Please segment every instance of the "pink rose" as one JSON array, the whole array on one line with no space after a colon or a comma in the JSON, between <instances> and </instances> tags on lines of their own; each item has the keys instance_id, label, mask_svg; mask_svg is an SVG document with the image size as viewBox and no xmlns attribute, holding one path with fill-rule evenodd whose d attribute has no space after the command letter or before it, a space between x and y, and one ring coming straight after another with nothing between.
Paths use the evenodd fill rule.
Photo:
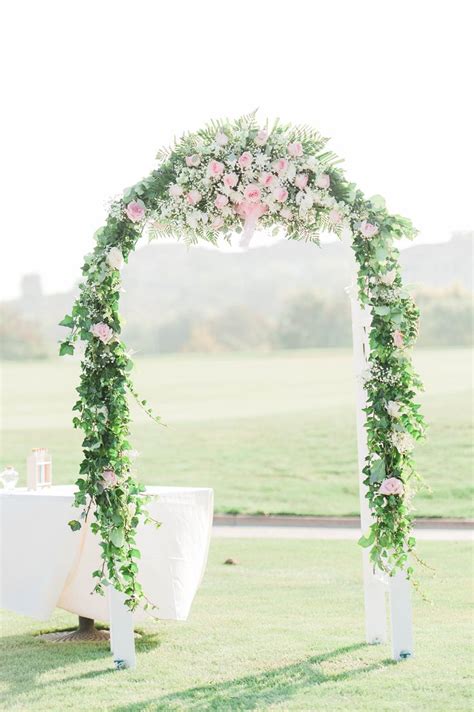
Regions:
<instances>
[{"instance_id":1,"label":"pink rose","mask_svg":"<svg viewBox=\"0 0 474 712\"><path fill-rule=\"evenodd\" d=\"M242 154L238 160L239 165L242 169L246 169L250 167L253 161L253 157L251 153L247 151L243 153Z\"/></svg>"},{"instance_id":2,"label":"pink rose","mask_svg":"<svg viewBox=\"0 0 474 712\"><path fill-rule=\"evenodd\" d=\"M224 146L227 144L229 140L226 134L222 132L220 132L216 135L215 140L215 142L220 146Z\"/></svg>"},{"instance_id":3,"label":"pink rose","mask_svg":"<svg viewBox=\"0 0 474 712\"><path fill-rule=\"evenodd\" d=\"M133 222L137 222L142 220L145 215L145 207L144 202L138 199L131 202L127 205L126 210L127 217Z\"/></svg>"},{"instance_id":4,"label":"pink rose","mask_svg":"<svg viewBox=\"0 0 474 712\"><path fill-rule=\"evenodd\" d=\"M272 194L275 199L279 202L284 202L287 200L288 196L288 191L283 187L279 187L274 190Z\"/></svg>"},{"instance_id":5,"label":"pink rose","mask_svg":"<svg viewBox=\"0 0 474 712\"><path fill-rule=\"evenodd\" d=\"M340 212L336 209L333 209L329 212L328 217L329 221L333 224L339 224L341 221L342 217Z\"/></svg>"},{"instance_id":6,"label":"pink rose","mask_svg":"<svg viewBox=\"0 0 474 712\"><path fill-rule=\"evenodd\" d=\"M107 489L111 488L117 485L118 479L116 474L112 469L108 469L103 471L102 476L102 483L104 488Z\"/></svg>"},{"instance_id":7,"label":"pink rose","mask_svg":"<svg viewBox=\"0 0 474 712\"><path fill-rule=\"evenodd\" d=\"M257 134L255 138L255 143L259 146L264 146L268 139L268 133L266 130L262 129Z\"/></svg>"},{"instance_id":8,"label":"pink rose","mask_svg":"<svg viewBox=\"0 0 474 712\"><path fill-rule=\"evenodd\" d=\"M289 154L294 157L298 157L303 155L303 147L301 143L299 142L293 142L288 145L287 148Z\"/></svg>"},{"instance_id":9,"label":"pink rose","mask_svg":"<svg viewBox=\"0 0 474 712\"><path fill-rule=\"evenodd\" d=\"M224 164L220 162L215 160L211 160L208 166L208 174L212 177L217 178L223 173L224 169Z\"/></svg>"},{"instance_id":10,"label":"pink rose","mask_svg":"<svg viewBox=\"0 0 474 712\"><path fill-rule=\"evenodd\" d=\"M201 193L197 190L193 189L187 194L186 199L189 204L193 206L195 205L200 201L202 197Z\"/></svg>"},{"instance_id":11,"label":"pink rose","mask_svg":"<svg viewBox=\"0 0 474 712\"><path fill-rule=\"evenodd\" d=\"M190 167L195 167L199 166L201 160L199 155L197 154L193 154L189 156L186 156L185 161L187 166Z\"/></svg>"},{"instance_id":12,"label":"pink rose","mask_svg":"<svg viewBox=\"0 0 474 712\"><path fill-rule=\"evenodd\" d=\"M225 207L229 201L228 197L227 196L222 194L218 194L214 202L215 207L219 209L221 209Z\"/></svg>"},{"instance_id":13,"label":"pink rose","mask_svg":"<svg viewBox=\"0 0 474 712\"><path fill-rule=\"evenodd\" d=\"M174 198L181 196L183 192L183 190L181 186L177 184L172 184L169 188L169 195Z\"/></svg>"},{"instance_id":14,"label":"pink rose","mask_svg":"<svg viewBox=\"0 0 474 712\"><path fill-rule=\"evenodd\" d=\"M244 195L245 199L253 203L259 202L261 195L261 191L258 185L255 184L251 184L246 187L244 191Z\"/></svg>"},{"instance_id":15,"label":"pink rose","mask_svg":"<svg viewBox=\"0 0 474 712\"><path fill-rule=\"evenodd\" d=\"M392 333L392 337L394 345L398 348L403 348L404 344L404 339L403 334L400 330L396 330Z\"/></svg>"},{"instance_id":16,"label":"pink rose","mask_svg":"<svg viewBox=\"0 0 474 712\"><path fill-rule=\"evenodd\" d=\"M393 495L401 496L404 492L404 487L403 482L399 479L395 477L385 479L382 483L377 493L388 496Z\"/></svg>"},{"instance_id":17,"label":"pink rose","mask_svg":"<svg viewBox=\"0 0 474 712\"><path fill-rule=\"evenodd\" d=\"M360 225L359 229L363 237L369 239L376 235L378 232L378 227L371 223L366 220L363 220Z\"/></svg>"},{"instance_id":18,"label":"pink rose","mask_svg":"<svg viewBox=\"0 0 474 712\"><path fill-rule=\"evenodd\" d=\"M297 174L295 178L295 183L296 187L300 189L304 189L307 185L308 181L308 175L304 174Z\"/></svg>"},{"instance_id":19,"label":"pink rose","mask_svg":"<svg viewBox=\"0 0 474 712\"><path fill-rule=\"evenodd\" d=\"M259 182L265 187L271 187L275 182L276 178L272 173L266 172L262 172L259 178Z\"/></svg>"},{"instance_id":20,"label":"pink rose","mask_svg":"<svg viewBox=\"0 0 474 712\"><path fill-rule=\"evenodd\" d=\"M238 176L234 173L228 173L224 175L223 179L224 185L228 188L233 188L237 185L238 181Z\"/></svg>"},{"instance_id":21,"label":"pink rose","mask_svg":"<svg viewBox=\"0 0 474 712\"><path fill-rule=\"evenodd\" d=\"M211 228L215 230L217 230L223 227L224 223L224 219L222 217L218 216L212 220L211 224Z\"/></svg>"},{"instance_id":22,"label":"pink rose","mask_svg":"<svg viewBox=\"0 0 474 712\"><path fill-rule=\"evenodd\" d=\"M317 180L316 184L318 188L325 189L329 188L330 184L330 176L327 174L322 174Z\"/></svg>"},{"instance_id":23,"label":"pink rose","mask_svg":"<svg viewBox=\"0 0 474 712\"><path fill-rule=\"evenodd\" d=\"M284 158L280 158L274 163L274 167L276 171L280 174L287 170L288 166L288 161Z\"/></svg>"},{"instance_id":24,"label":"pink rose","mask_svg":"<svg viewBox=\"0 0 474 712\"><path fill-rule=\"evenodd\" d=\"M91 328L91 333L103 343L108 344L114 337L114 331L106 324L101 322L94 324Z\"/></svg>"},{"instance_id":25,"label":"pink rose","mask_svg":"<svg viewBox=\"0 0 474 712\"><path fill-rule=\"evenodd\" d=\"M280 216L288 220L292 218L292 213L290 209L285 207L283 208L282 208L280 212Z\"/></svg>"}]
</instances>

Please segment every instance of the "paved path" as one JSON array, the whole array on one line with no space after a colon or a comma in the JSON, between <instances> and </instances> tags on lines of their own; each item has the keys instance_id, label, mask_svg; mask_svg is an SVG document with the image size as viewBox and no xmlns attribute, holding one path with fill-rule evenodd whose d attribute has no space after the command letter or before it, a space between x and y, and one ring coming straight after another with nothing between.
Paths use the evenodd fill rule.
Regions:
<instances>
[{"instance_id":1,"label":"paved path","mask_svg":"<svg viewBox=\"0 0 474 712\"><path fill-rule=\"evenodd\" d=\"M238 539L242 538L259 539L285 539L308 540L357 540L361 534L360 529L353 527L321 527L313 526L309 527L301 526L254 525L238 524L230 525L214 524L212 534L214 538L221 538ZM415 535L418 541L474 541L474 530L469 528L415 528Z\"/></svg>"}]
</instances>

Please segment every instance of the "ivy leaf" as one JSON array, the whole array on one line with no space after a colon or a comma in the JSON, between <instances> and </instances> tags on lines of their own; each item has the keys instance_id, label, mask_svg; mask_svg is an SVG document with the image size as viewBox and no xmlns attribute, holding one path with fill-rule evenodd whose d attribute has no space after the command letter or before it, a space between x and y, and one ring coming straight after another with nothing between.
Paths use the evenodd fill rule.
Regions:
<instances>
[{"instance_id":1,"label":"ivy leaf","mask_svg":"<svg viewBox=\"0 0 474 712\"><path fill-rule=\"evenodd\" d=\"M385 460L383 459L378 459L372 464L370 472L370 483L373 484L382 481L385 477L386 473Z\"/></svg>"},{"instance_id":2,"label":"ivy leaf","mask_svg":"<svg viewBox=\"0 0 474 712\"><path fill-rule=\"evenodd\" d=\"M361 536L358 541L358 545L364 548L368 548L368 547L372 546L375 540L375 533L372 529L369 534L366 536Z\"/></svg>"},{"instance_id":3,"label":"ivy leaf","mask_svg":"<svg viewBox=\"0 0 474 712\"><path fill-rule=\"evenodd\" d=\"M120 548L123 546L125 539L124 534L124 530L121 528L117 528L112 530L111 536L111 540L114 545L118 548Z\"/></svg>"},{"instance_id":4,"label":"ivy leaf","mask_svg":"<svg viewBox=\"0 0 474 712\"><path fill-rule=\"evenodd\" d=\"M63 342L60 347L59 355L61 356L66 355L73 355L74 353L74 345L68 342Z\"/></svg>"},{"instance_id":5,"label":"ivy leaf","mask_svg":"<svg viewBox=\"0 0 474 712\"><path fill-rule=\"evenodd\" d=\"M68 327L72 327L74 324L74 320L72 316L68 315L66 315L59 323L60 326Z\"/></svg>"},{"instance_id":6,"label":"ivy leaf","mask_svg":"<svg viewBox=\"0 0 474 712\"><path fill-rule=\"evenodd\" d=\"M79 521L75 520L72 520L68 522L68 526L70 527L72 531L77 531L81 529L81 524Z\"/></svg>"},{"instance_id":7,"label":"ivy leaf","mask_svg":"<svg viewBox=\"0 0 474 712\"><path fill-rule=\"evenodd\" d=\"M390 312L390 307L388 306L377 306L375 307L374 308L374 312L376 315L383 316L388 315Z\"/></svg>"},{"instance_id":8,"label":"ivy leaf","mask_svg":"<svg viewBox=\"0 0 474 712\"><path fill-rule=\"evenodd\" d=\"M373 207L376 211L382 211L386 209L386 203L384 198L380 195L375 195L369 198L369 199Z\"/></svg>"}]
</instances>

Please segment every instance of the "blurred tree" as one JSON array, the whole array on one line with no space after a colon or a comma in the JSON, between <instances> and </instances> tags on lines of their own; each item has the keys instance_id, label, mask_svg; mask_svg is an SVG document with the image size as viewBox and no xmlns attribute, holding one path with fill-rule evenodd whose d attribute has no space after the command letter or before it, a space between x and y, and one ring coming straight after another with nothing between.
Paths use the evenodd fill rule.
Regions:
<instances>
[{"instance_id":1,"label":"blurred tree","mask_svg":"<svg viewBox=\"0 0 474 712\"><path fill-rule=\"evenodd\" d=\"M47 357L53 350L46 347L40 330L34 322L27 320L10 307L6 305L0 305L0 358L6 360L35 359Z\"/></svg>"},{"instance_id":2,"label":"blurred tree","mask_svg":"<svg viewBox=\"0 0 474 712\"><path fill-rule=\"evenodd\" d=\"M314 291L304 291L291 298L284 307L276 331L276 342L282 348L306 348L347 346L351 344L350 302L346 297L336 298Z\"/></svg>"}]
</instances>

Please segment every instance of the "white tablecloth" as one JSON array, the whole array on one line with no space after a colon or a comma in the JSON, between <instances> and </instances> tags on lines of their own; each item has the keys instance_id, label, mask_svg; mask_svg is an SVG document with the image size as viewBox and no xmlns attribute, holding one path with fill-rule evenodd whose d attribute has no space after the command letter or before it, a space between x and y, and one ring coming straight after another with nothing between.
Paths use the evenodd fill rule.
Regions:
<instances>
[{"instance_id":1,"label":"white tablecloth","mask_svg":"<svg viewBox=\"0 0 474 712\"><path fill-rule=\"evenodd\" d=\"M0 492L1 537L0 542L0 607L47 621L56 606L92 619L109 620L107 598L91 593L94 583L90 574L101 565L98 538L85 526L78 532L72 532L67 525L68 521L78 517L78 511L72 508L74 486L56 486L44 491L32 493L22 489ZM206 566L213 516L213 490L206 488L148 487L146 492L154 497L148 507L151 516L163 524L157 529L151 525L140 525L137 534L137 545L143 555L139 562L139 579L147 596L158 606L157 616L163 619L186 620ZM135 621L148 618L146 612L138 610L134 614Z\"/></svg>"}]
</instances>

